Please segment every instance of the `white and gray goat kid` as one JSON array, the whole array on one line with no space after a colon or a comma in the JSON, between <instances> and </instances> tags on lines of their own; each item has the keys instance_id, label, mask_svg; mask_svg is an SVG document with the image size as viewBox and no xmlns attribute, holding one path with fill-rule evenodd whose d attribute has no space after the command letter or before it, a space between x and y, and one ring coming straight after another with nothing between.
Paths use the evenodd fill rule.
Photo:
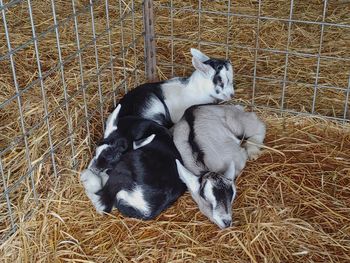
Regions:
<instances>
[{"instance_id":1,"label":"white and gray goat kid","mask_svg":"<svg viewBox=\"0 0 350 263\"><path fill-rule=\"evenodd\" d=\"M175 144L181 155L184 166L177 160L177 166L180 177L187 186L193 198L198 205L201 212L221 228L225 228L230 226L232 221L232 203L236 195L235 180L245 166L247 159L255 159L259 156L261 147L265 137L266 128L264 123L252 112L245 112L242 107L233 105L198 105L193 106L186 110L184 115L180 121L174 125L173 134Z\"/></svg>"},{"instance_id":2,"label":"white and gray goat kid","mask_svg":"<svg viewBox=\"0 0 350 263\"><path fill-rule=\"evenodd\" d=\"M195 69L189 78L174 78L160 82L142 84L129 92L118 102L123 105L119 114L120 117L129 116L137 116L155 121L160 124L168 128L180 120L185 110L191 106L206 103L213 103L230 100L234 95L234 89L233 85L234 81L233 70L231 63L227 60L221 59L211 58L196 49L191 48L192 60L192 64Z\"/></svg>"}]
</instances>

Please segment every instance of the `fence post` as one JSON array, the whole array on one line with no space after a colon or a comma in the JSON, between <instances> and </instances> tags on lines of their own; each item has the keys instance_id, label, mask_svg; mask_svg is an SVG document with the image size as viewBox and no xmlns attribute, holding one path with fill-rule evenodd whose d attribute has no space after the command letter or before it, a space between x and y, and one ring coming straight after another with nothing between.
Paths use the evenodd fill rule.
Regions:
<instances>
[{"instance_id":1,"label":"fence post","mask_svg":"<svg viewBox=\"0 0 350 263\"><path fill-rule=\"evenodd\" d=\"M154 82L158 81L156 69L156 57L155 42L154 23L153 0L144 0L143 3L143 9L144 27L145 33L144 37L145 55L145 64L146 76L149 82Z\"/></svg>"}]
</instances>

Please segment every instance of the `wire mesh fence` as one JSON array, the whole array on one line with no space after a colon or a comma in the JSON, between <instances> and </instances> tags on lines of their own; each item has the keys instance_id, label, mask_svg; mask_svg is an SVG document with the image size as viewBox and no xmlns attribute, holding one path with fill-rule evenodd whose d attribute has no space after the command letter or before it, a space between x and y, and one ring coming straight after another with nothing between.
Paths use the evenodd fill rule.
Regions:
<instances>
[{"instance_id":1,"label":"wire mesh fence","mask_svg":"<svg viewBox=\"0 0 350 263\"><path fill-rule=\"evenodd\" d=\"M297 0L285 1L228 1L155 1L157 48L169 49L168 54L158 52L158 64L164 76L173 75L178 75L184 72L189 72L190 58L187 51L190 46L195 46L214 56L230 59L236 69L237 97L244 104L280 112L298 113L310 115L321 115L331 119L343 121L348 121L349 117L350 55L348 48L350 41L349 3L345 1L310 1L306 2Z\"/></svg>"},{"instance_id":2,"label":"wire mesh fence","mask_svg":"<svg viewBox=\"0 0 350 263\"><path fill-rule=\"evenodd\" d=\"M116 102L119 96L144 79L142 3L131 1L70 1L6 1L0 0L0 8L2 17L0 54L1 80L1 99L0 103L1 119L0 166L1 179L0 232L2 241L15 231L20 223L25 220L35 211L39 199L48 194L46 175L59 180L57 176L70 169L79 169L79 157L89 155L81 150L81 144L93 145L98 137L106 115Z\"/></svg>"},{"instance_id":3,"label":"wire mesh fence","mask_svg":"<svg viewBox=\"0 0 350 263\"><path fill-rule=\"evenodd\" d=\"M1 22L0 66L1 70L0 116L1 120L0 143L0 234L2 240L15 231L20 223L30 217L37 207L38 200L49 194L55 184L59 183L59 175L78 171L82 168L79 160L90 157L93 146L101 134L105 118L111 108L126 91L149 78L167 78L187 75L192 71L189 47L197 47L209 55L230 59L235 67L236 102L274 111L312 115L319 115L332 120L349 121L350 67L350 6L344 1L293 0L289 1L258 0L254 1L233 0L217 1L180 1L168 0L144 1L154 6L145 14L143 1L125 0L49 1L0 0ZM151 26L145 37L143 17L150 26L154 24L155 38ZM156 49L149 48L155 43Z\"/></svg>"}]
</instances>

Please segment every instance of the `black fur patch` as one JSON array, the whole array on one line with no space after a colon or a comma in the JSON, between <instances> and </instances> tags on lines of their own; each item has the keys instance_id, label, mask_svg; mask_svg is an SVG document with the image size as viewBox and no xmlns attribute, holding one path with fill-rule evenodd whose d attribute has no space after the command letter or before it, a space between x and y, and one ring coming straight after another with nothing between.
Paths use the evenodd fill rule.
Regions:
<instances>
[{"instance_id":1,"label":"black fur patch","mask_svg":"<svg viewBox=\"0 0 350 263\"><path fill-rule=\"evenodd\" d=\"M182 84L187 84L189 82L189 78L184 77L180 77L179 80Z\"/></svg>"},{"instance_id":2,"label":"black fur patch","mask_svg":"<svg viewBox=\"0 0 350 263\"><path fill-rule=\"evenodd\" d=\"M219 75L224 66L227 71L229 62L227 60L217 59L212 58L204 62L204 64L210 65L215 71L215 76L214 74L213 82L214 84L220 86L222 89L224 86L221 76Z\"/></svg>"},{"instance_id":3,"label":"black fur patch","mask_svg":"<svg viewBox=\"0 0 350 263\"><path fill-rule=\"evenodd\" d=\"M103 150L98 157L95 163L96 168L101 170L113 168L119 160L122 154L126 152L130 146L129 143L128 139L127 139L123 137L115 136L117 132L114 132L107 138L102 139L98 144L98 146L104 145L108 145L109 147Z\"/></svg>"},{"instance_id":4,"label":"black fur patch","mask_svg":"<svg viewBox=\"0 0 350 263\"><path fill-rule=\"evenodd\" d=\"M206 200L204 193L204 190L207 182L206 180L203 184L203 186L201 181L200 183L200 192L199 193L202 198Z\"/></svg>"},{"instance_id":5,"label":"black fur patch","mask_svg":"<svg viewBox=\"0 0 350 263\"><path fill-rule=\"evenodd\" d=\"M164 107L165 111L165 117L162 117L163 121L162 122L165 127L171 127L173 124L171 120L171 118L169 110L164 100L165 100L164 96L161 90L159 91L161 92L155 92L155 94L157 97L162 103ZM161 114L160 112L158 115L158 119L160 114L161 116Z\"/></svg>"},{"instance_id":6,"label":"black fur patch","mask_svg":"<svg viewBox=\"0 0 350 263\"><path fill-rule=\"evenodd\" d=\"M177 171L175 159L182 161L181 156L176 147L167 129L153 121L134 116L119 118L117 131L111 134L108 141L118 140L124 137L128 142L130 149L130 142L155 134L153 141L145 147L143 147L136 151L129 149L120 156L119 160L108 172L109 177L105 185L99 192L101 204L106 206L105 212L110 212L114 206L125 216L140 218L146 220L154 218L176 201L178 197L184 193L186 189L186 185L180 179ZM116 194L121 190L132 191L136 185L142 188L145 201L150 205L150 214L146 215L123 202L116 200ZM108 166L109 162L103 163L103 165ZM105 166L100 169L104 170Z\"/></svg>"},{"instance_id":7,"label":"black fur patch","mask_svg":"<svg viewBox=\"0 0 350 263\"><path fill-rule=\"evenodd\" d=\"M190 107L190 108L186 110L184 116L189 126L190 132L189 130L189 135L188 140L197 163L200 162L201 165L204 165L204 153L200 148L198 144L195 139L195 130L194 132L195 119L194 115L195 107Z\"/></svg>"},{"instance_id":8,"label":"black fur patch","mask_svg":"<svg viewBox=\"0 0 350 263\"><path fill-rule=\"evenodd\" d=\"M243 134L239 134L241 135L236 135L236 138L242 142L240 143L242 143L249 139L249 137L245 137L245 135Z\"/></svg>"},{"instance_id":9,"label":"black fur patch","mask_svg":"<svg viewBox=\"0 0 350 263\"><path fill-rule=\"evenodd\" d=\"M119 118L127 116L136 116L143 117L145 112L147 112L148 103L147 103L150 98L157 98L163 105L165 110L165 114L160 113L155 115L152 120L168 128L170 128L173 124L171 120L169 111L164 101L164 96L161 87L161 85L166 82L158 82L156 83L149 83L143 84L128 92L119 102L122 106L118 116Z\"/></svg>"},{"instance_id":10,"label":"black fur patch","mask_svg":"<svg viewBox=\"0 0 350 263\"><path fill-rule=\"evenodd\" d=\"M231 205L231 202L233 194L233 190L231 185L224 184L221 180L217 181L213 188L213 194L218 204L224 206L226 212L228 212L229 207L227 206Z\"/></svg>"},{"instance_id":11,"label":"black fur patch","mask_svg":"<svg viewBox=\"0 0 350 263\"><path fill-rule=\"evenodd\" d=\"M243 134L239 135L236 136L237 139L242 141L244 138Z\"/></svg>"}]
</instances>

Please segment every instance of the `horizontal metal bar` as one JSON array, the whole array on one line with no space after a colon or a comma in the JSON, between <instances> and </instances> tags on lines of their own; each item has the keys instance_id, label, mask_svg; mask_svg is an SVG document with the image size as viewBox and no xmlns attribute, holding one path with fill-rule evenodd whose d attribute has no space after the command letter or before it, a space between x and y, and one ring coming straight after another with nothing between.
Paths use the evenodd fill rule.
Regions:
<instances>
[{"instance_id":1,"label":"horizontal metal bar","mask_svg":"<svg viewBox=\"0 0 350 263\"><path fill-rule=\"evenodd\" d=\"M43 73L42 78L38 78L30 83L25 87L21 89L19 93L17 93L0 104L0 109L3 108L12 101L23 94L24 94L31 88L35 85L39 83L47 77L52 73L60 69L61 66L63 66L74 59L86 49L90 46L96 41L103 36L111 29L117 26L118 21L109 26L111 27L104 30L104 31L97 35L95 39L93 39L86 44L82 47L74 52L74 53L70 55L61 63L56 64L56 65L47 71ZM126 48L122 49L122 52L131 47L132 47L133 43L129 44ZM136 40L138 41L143 35L139 35ZM124 16L122 19L126 18Z\"/></svg>"},{"instance_id":2,"label":"horizontal metal bar","mask_svg":"<svg viewBox=\"0 0 350 263\"><path fill-rule=\"evenodd\" d=\"M66 138L62 140L54 146L53 147L52 149L48 149L50 150L42 156L44 156L41 160L36 162L28 171L13 183L4 191L3 192L1 198L3 198L14 190L18 188L19 184L25 179L30 176L31 173L34 172L38 165L42 164L45 161L50 157L51 157L51 154L55 152L59 147L59 146L65 142L65 140L69 140L67 136Z\"/></svg>"},{"instance_id":3,"label":"horizontal metal bar","mask_svg":"<svg viewBox=\"0 0 350 263\"><path fill-rule=\"evenodd\" d=\"M18 225L16 223L6 234L2 234L0 237L1 237L0 241L0 245L1 245L9 239L18 229Z\"/></svg>"},{"instance_id":4,"label":"horizontal metal bar","mask_svg":"<svg viewBox=\"0 0 350 263\"><path fill-rule=\"evenodd\" d=\"M30 175L30 173L34 171L37 167L39 165L46 161L49 157L51 153L51 152L55 152L65 141L69 139L69 136L74 134L74 132L71 133L64 139L62 140L53 147L53 149L44 154L40 161L38 161L34 164L30 170L29 170L16 181L16 182L12 183L12 185L7 188L7 190L2 192L1 198L4 198L14 190L15 190L22 181ZM75 128L79 128L85 124L86 120L90 120L94 115L95 113L99 111L99 107L96 107L89 115L87 118L83 118L79 121L77 127ZM120 87L123 85L126 80L125 78L116 88L115 90L112 90L106 94L104 101L111 95ZM134 74L137 69L136 68L131 72L130 73L131 75Z\"/></svg>"},{"instance_id":5,"label":"horizontal metal bar","mask_svg":"<svg viewBox=\"0 0 350 263\"><path fill-rule=\"evenodd\" d=\"M86 91L89 87L89 84L93 81L91 80L90 80L80 87L77 91L67 98L67 101L63 100L56 108L49 112L49 114L45 116L29 130L26 133L16 137L14 140L12 140L11 144L4 148L0 151L0 156L2 156L12 149L19 143L24 140L24 138L29 136L35 131L42 125L43 125L46 120L61 109L62 109L65 104L70 102L73 99L85 89ZM93 75L94 77L98 74L102 74L104 70L109 68L111 61L109 61L109 62L101 66L99 71L98 73ZM137 68L141 63L139 63L136 67L134 71L131 71L134 73ZM117 88L120 88L121 85L118 85ZM122 84L123 84L127 81L123 81Z\"/></svg>"},{"instance_id":6,"label":"horizontal metal bar","mask_svg":"<svg viewBox=\"0 0 350 263\"><path fill-rule=\"evenodd\" d=\"M0 11L8 9L11 7L24 1L25 0L15 0L11 1L5 4L1 5L0 6Z\"/></svg>"},{"instance_id":7,"label":"horizontal metal bar","mask_svg":"<svg viewBox=\"0 0 350 263\"><path fill-rule=\"evenodd\" d=\"M339 122L339 121L343 122L350 123L350 119L347 119L336 117L322 115L318 113L317 112L313 113L302 112L285 109L281 110L280 108L273 108L265 106L261 106L253 105L255 106L249 105L247 105L254 108L266 110L269 110L278 113L285 113L289 114L305 116L309 117L325 119L332 120ZM245 105L244 103L243 105Z\"/></svg>"},{"instance_id":8,"label":"horizontal metal bar","mask_svg":"<svg viewBox=\"0 0 350 263\"><path fill-rule=\"evenodd\" d=\"M0 235L0 245L1 245L13 235L18 229L18 223L15 223L10 229L7 233L2 230L3 235ZM26 221L31 217L36 210L32 208L23 216L21 222Z\"/></svg>"},{"instance_id":9,"label":"horizontal metal bar","mask_svg":"<svg viewBox=\"0 0 350 263\"><path fill-rule=\"evenodd\" d=\"M350 118L350 112L348 107L350 100L349 102L350 98L350 75L349 73L348 81L348 85L346 95L344 109L343 117L345 120L348 113L348 118Z\"/></svg>"},{"instance_id":10,"label":"horizontal metal bar","mask_svg":"<svg viewBox=\"0 0 350 263\"><path fill-rule=\"evenodd\" d=\"M319 58L318 54L303 53L299 52L282 50L277 49L265 48L258 48L241 45L233 44L229 46L231 47L243 49L246 49L254 51L256 50L280 54L286 54L305 57L312 57ZM346 61L350 61L350 58L334 57L321 55L320 58L323 59L333 60ZM209 41L202 41L201 39L200 43L205 45L214 46L221 46L226 47L226 43L220 43ZM177 37L173 37L173 40L185 42L198 43L198 40L194 40L183 38ZM156 35L156 39L165 39L171 41L172 37L170 36L160 34Z\"/></svg>"},{"instance_id":11,"label":"horizontal metal bar","mask_svg":"<svg viewBox=\"0 0 350 263\"><path fill-rule=\"evenodd\" d=\"M246 18L256 19L259 18L263 20L279 21L284 22L290 22L299 23L310 24L321 25L338 27L345 28L350 28L350 25L344 24L335 23L321 22L303 20L295 19L289 19L264 16L251 15L238 13L214 11L206 10L201 9L201 10L185 7L173 7L160 4L154 6L155 8L182 11L197 13L207 14L211 14L227 16Z\"/></svg>"},{"instance_id":12,"label":"horizontal metal bar","mask_svg":"<svg viewBox=\"0 0 350 263\"><path fill-rule=\"evenodd\" d=\"M339 87L335 86L322 85L318 84L317 88L326 89L338 90L341 91L346 92L346 88ZM260 77L256 76L256 79L261 80L271 81L276 82L281 84L285 81L282 79L277 79L265 77ZM314 84L304 82L296 81L292 81L286 80L285 83L292 84L302 85L307 86L314 87ZM237 75L248 78L253 78L253 76L249 75L239 74L235 74Z\"/></svg>"},{"instance_id":13,"label":"horizontal metal bar","mask_svg":"<svg viewBox=\"0 0 350 263\"><path fill-rule=\"evenodd\" d=\"M46 36L48 34L55 31L57 27L58 28L68 23L76 17L87 12L90 7L90 4L89 4L83 8L75 13L60 21L58 24L48 27L48 30L42 32L35 37L37 38L32 38L24 43L8 52L0 57L0 61L7 59L11 54L14 54L19 51L25 48L31 44L34 43L35 40L39 40ZM95 0L94 4L102 0Z\"/></svg>"},{"instance_id":14,"label":"horizontal metal bar","mask_svg":"<svg viewBox=\"0 0 350 263\"><path fill-rule=\"evenodd\" d=\"M193 68L189 66L185 66L181 64L173 63L174 64L163 62L159 62L158 64L162 66L175 67L180 68L184 68L193 69ZM318 84L318 88L326 89L330 89L337 90L345 92L347 91L347 88L345 87L330 86L326 85L322 85ZM279 83L283 83L284 81L283 79L279 79L264 77L260 77L256 76L256 79L260 80L264 80ZM294 84L303 85L307 86L314 87L314 82L313 84L304 82L296 81L292 81L286 80L285 82L289 84ZM236 73L235 76L239 76L247 78L253 78L255 77L251 75L241 74Z\"/></svg>"},{"instance_id":15,"label":"horizontal metal bar","mask_svg":"<svg viewBox=\"0 0 350 263\"><path fill-rule=\"evenodd\" d=\"M10 198L8 194L5 194L6 203L7 209L10 219L11 226L13 227L15 223L14 222L13 214L12 213L11 202ZM2 162L2 158L0 158L0 170L2 182L4 191L6 191L8 189L6 179L3 168Z\"/></svg>"}]
</instances>

